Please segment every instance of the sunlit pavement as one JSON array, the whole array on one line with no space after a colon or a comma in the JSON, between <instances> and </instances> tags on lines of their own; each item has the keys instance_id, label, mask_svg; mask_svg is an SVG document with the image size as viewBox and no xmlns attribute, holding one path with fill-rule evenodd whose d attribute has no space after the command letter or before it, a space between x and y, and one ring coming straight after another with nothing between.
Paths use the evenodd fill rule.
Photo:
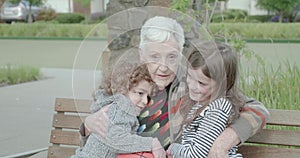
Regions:
<instances>
[{"instance_id":1,"label":"sunlit pavement","mask_svg":"<svg viewBox=\"0 0 300 158\"><path fill-rule=\"evenodd\" d=\"M61 97L66 98L74 98L91 99L91 95L94 90L94 87L97 87L100 79L100 72L95 72L91 70L79 70L73 71L70 69L48 69L43 68L42 72L46 78L42 80L5 87L0 88L0 123L1 127L0 134L0 157L5 156L12 155L38 149L44 148L49 146L49 138L51 129L52 119L54 111L54 106L55 98Z\"/></svg>"}]
</instances>

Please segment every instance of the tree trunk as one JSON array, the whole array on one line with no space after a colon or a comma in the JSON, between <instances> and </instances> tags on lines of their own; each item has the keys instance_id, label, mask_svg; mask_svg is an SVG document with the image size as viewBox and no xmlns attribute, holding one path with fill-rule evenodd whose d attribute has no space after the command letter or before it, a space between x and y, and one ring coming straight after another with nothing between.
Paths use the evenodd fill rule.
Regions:
<instances>
[{"instance_id":1,"label":"tree trunk","mask_svg":"<svg viewBox=\"0 0 300 158\"><path fill-rule=\"evenodd\" d=\"M280 11L279 14L279 20L278 18L279 23L282 23L283 21L283 12Z\"/></svg>"},{"instance_id":2,"label":"tree trunk","mask_svg":"<svg viewBox=\"0 0 300 158\"><path fill-rule=\"evenodd\" d=\"M30 3L29 7L29 11L28 15L27 20L28 23L32 23L33 22L32 9L31 10L32 5Z\"/></svg>"}]
</instances>

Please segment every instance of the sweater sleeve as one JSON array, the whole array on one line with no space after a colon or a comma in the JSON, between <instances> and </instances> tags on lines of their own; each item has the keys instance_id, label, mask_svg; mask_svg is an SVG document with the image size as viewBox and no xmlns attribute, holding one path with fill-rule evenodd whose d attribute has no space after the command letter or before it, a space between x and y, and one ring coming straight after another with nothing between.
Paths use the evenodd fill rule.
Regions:
<instances>
[{"instance_id":1,"label":"sweater sleeve","mask_svg":"<svg viewBox=\"0 0 300 158\"><path fill-rule=\"evenodd\" d=\"M257 101L253 99L246 98L246 103L243 108L243 110L240 114L240 117L231 124L230 127L236 132L240 139L242 143L255 134L266 125L266 123L269 119L270 118L270 114L268 110L266 109L262 103Z\"/></svg>"},{"instance_id":2,"label":"sweater sleeve","mask_svg":"<svg viewBox=\"0 0 300 158\"><path fill-rule=\"evenodd\" d=\"M209 109L204 113L204 118L199 121L195 120L192 124L197 127L194 131L184 135L183 137L186 141L182 144L175 143L171 144L170 148L170 152L173 158L206 158L213 143L216 139L224 130L226 126L231 110L232 106L227 100L223 99L218 99L209 105Z\"/></svg>"},{"instance_id":3,"label":"sweater sleeve","mask_svg":"<svg viewBox=\"0 0 300 158\"><path fill-rule=\"evenodd\" d=\"M137 127L138 123L136 116L133 116L120 109L115 106L112 106L110 110L113 114L110 119L107 136L105 139L105 144L109 146L117 153L130 153L146 151L151 151L153 137L143 137L136 134L136 128L133 127Z\"/></svg>"}]
</instances>

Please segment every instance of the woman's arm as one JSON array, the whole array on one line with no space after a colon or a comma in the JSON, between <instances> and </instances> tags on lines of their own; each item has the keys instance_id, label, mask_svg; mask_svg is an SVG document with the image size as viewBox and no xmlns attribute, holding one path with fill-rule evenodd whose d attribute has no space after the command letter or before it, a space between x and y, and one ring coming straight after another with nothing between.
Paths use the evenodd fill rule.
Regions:
<instances>
[{"instance_id":1,"label":"woman's arm","mask_svg":"<svg viewBox=\"0 0 300 158\"><path fill-rule=\"evenodd\" d=\"M244 110L241 112L240 117L231 124L230 127L226 128L222 134L217 138L212 147L209 153L208 157L213 158L223 158L225 152L227 153L228 150L237 145L240 143L242 143L255 134L261 129L263 128L270 117L270 115L268 111L264 106L263 104L253 99L246 98L246 103L244 107Z\"/></svg>"},{"instance_id":2,"label":"woman's arm","mask_svg":"<svg viewBox=\"0 0 300 158\"><path fill-rule=\"evenodd\" d=\"M230 126L236 133L240 139L241 143L245 142L247 139L254 135L265 126L270 117L270 113L269 112L264 106L261 102L255 101L257 100L247 98L245 106L244 106L239 118L233 122Z\"/></svg>"},{"instance_id":3,"label":"woman's arm","mask_svg":"<svg viewBox=\"0 0 300 158\"><path fill-rule=\"evenodd\" d=\"M90 115L85 118L84 123L82 123L79 130L81 142L80 144L82 148L84 146L91 132L102 137L103 138L105 138L107 133L109 119L108 116L108 112L110 108L111 105L108 105L102 108L98 111Z\"/></svg>"}]
</instances>

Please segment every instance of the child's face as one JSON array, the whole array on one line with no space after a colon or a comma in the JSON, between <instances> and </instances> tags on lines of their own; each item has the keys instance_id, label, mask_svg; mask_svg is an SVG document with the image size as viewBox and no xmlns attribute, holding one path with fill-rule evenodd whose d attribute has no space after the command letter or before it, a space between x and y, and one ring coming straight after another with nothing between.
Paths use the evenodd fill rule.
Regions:
<instances>
[{"instance_id":1,"label":"child's face","mask_svg":"<svg viewBox=\"0 0 300 158\"><path fill-rule=\"evenodd\" d=\"M189 95L191 99L200 103L201 104L205 104L209 102L210 98L213 93L216 86L216 82L210 78L209 78L205 75L203 73L201 68L197 69L190 69L189 67L188 71L187 82L189 90Z\"/></svg>"},{"instance_id":2,"label":"child's face","mask_svg":"<svg viewBox=\"0 0 300 158\"><path fill-rule=\"evenodd\" d=\"M152 87L150 83L144 80L142 80L134 87L129 90L128 95L133 104L134 105L135 105L137 117L144 108L147 105L148 101L148 97L150 94L152 90Z\"/></svg>"}]
</instances>

